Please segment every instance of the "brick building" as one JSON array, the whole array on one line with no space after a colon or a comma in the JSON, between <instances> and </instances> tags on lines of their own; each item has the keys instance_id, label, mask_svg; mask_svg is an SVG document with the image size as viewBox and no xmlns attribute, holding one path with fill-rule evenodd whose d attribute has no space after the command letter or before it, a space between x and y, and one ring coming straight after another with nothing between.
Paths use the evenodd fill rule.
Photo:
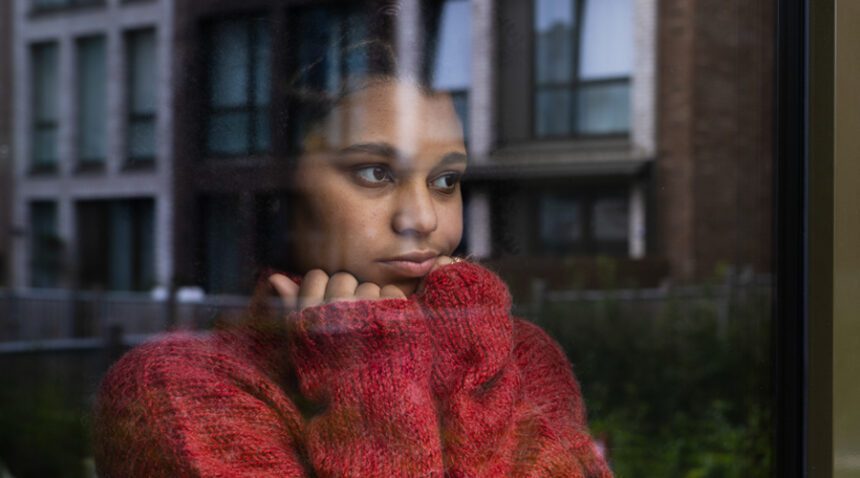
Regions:
<instances>
[{"instance_id":1,"label":"brick building","mask_svg":"<svg viewBox=\"0 0 860 478\"><path fill-rule=\"evenodd\" d=\"M16 233L13 242L13 285L18 287L144 290L167 282L172 275L171 233L172 179L170 59L173 9L170 0L127 2L119 0L13 0L12 4L14 84L11 98L14 103L14 180L13 215Z\"/></svg>"}]
</instances>

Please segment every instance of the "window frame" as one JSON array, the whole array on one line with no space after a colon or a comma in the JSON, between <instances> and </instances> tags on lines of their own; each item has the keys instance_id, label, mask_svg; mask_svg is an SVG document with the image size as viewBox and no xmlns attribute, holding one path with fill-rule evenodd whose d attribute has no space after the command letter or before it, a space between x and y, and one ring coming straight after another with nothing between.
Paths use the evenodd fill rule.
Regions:
<instances>
[{"instance_id":1,"label":"window frame","mask_svg":"<svg viewBox=\"0 0 860 478\"><path fill-rule=\"evenodd\" d=\"M632 132L629 124L626 131L599 133L583 133L580 127L578 115L579 95L584 88L593 85L627 85L629 92L632 87L632 73L627 76L609 77L597 79L585 80L580 79L580 64L583 41L583 24L585 5L589 0L569 0L572 5L575 22L571 33L573 37L572 41L571 80L566 82L539 84L537 76L537 57L538 35L535 25L535 12L538 0L529 0L530 6L529 30L530 34L529 57L530 61L529 68L530 105L529 134L531 141L541 142L548 141L574 141L598 139L614 139L625 140L631 137ZM555 135L542 135L538 134L537 105L537 96L539 91L565 91L571 93L570 114L570 129L568 133ZM632 101L632 95L628 95L628 102Z\"/></svg>"}]
</instances>

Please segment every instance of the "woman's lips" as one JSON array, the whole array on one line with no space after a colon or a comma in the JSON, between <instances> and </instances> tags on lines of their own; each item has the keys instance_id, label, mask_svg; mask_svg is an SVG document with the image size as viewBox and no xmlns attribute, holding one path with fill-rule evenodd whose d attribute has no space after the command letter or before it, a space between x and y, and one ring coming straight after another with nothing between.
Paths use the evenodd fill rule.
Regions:
<instances>
[{"instance_id":1,"label":"woman's lips","mask_svg":"<svg viewBox=\"0 0 860 478\"><path fill-rule=\"evenodd\" d=\"M401 276L418 278L427 275L432 269L439 254L429 253L414 253L381 260L379 262L392 269Z\"/></svg>"}]
</instances>

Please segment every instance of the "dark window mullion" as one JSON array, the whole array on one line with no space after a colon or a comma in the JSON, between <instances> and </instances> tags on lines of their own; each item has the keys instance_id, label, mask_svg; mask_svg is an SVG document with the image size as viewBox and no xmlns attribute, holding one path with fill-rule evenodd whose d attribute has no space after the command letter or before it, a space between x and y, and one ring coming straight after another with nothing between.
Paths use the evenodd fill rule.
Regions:
<instances>
[{"instance_id":1,"label":"dark window mullion","mask_svg":"<svg viewBox=\"0 0 860 478\"><path fill-rule=\"evenodd\" d=\"M254 17L247 20L248 51L247 53L249 60L247 64L248 71L247 73L248 77L246 99L246 107L250 111L248 125L248 131L246 149L248 153L257 153L256 123L258 114L255 95L256 89L256 58L258 18Z\"/></svg>"},{"instance_id":2,"label":"dark window mullion","mask_svg":"<svg viewBox=\"0 0 860 478\"><path fill-rule=\"evenodd\" d=\"M578 86L580 78L580 65L581 53L583 45L583 33L584 15L586 6L585 4L586 0L574 0L574 12L573 45L572 49L573 53L571 79L571 101L570 120L571 130L567 134L579 134L580 128L578 118L579 94Z\"/></svg>"}]
</instances>

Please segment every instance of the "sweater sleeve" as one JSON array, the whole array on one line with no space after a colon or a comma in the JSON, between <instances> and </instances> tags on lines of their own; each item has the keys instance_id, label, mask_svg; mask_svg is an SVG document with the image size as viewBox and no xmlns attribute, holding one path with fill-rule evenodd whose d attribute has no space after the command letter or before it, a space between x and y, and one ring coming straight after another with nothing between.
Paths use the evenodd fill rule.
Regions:
<instances>
[{"instance_id":1,"label":"sweater sleeve","mask_svg":"<svg viewBox=\"0 0 860 478\"><path fill-rule=\"evenodd\" d=\"M566 359L543 332L510 317L510 296L504 283L493 273L473 263L462 262L439 268L426 278L424 289L417 297L425 308L436 351L436 359L433 371L433 388L441 404L443 448L446 468L452 477L563 477L604 478L612 476L606 466L594 453L593 443L588 435L579 390Z\"/></svg>"},{"instance_id":2,"label":"sweater sleeve","mask_svg":"<svg viewBox=\"0 0 860 478\"><path fill-rule=\"evenodd\" d=\"M309 459L318 477L422 477L443 476L436 412L430 387L431 351L424 317L417 303L403 299L386 299L374 301L343 301L305 309L290 322L290 354L302 395L319 406L320 412L307 422L306 439Z\"/></svg>"},{"instance_id":3,"label":"sweater sleeve","mask_svg":"<svg viewBox=\"0 0 860 478\"><path fill-rule=\"evenodd\" d=\"M260 369L260 363L248 358L252 349L262 347L260 343L246 343L239 337L215 335L203 338L177 334L132 350L114 365L103 380L95 411L94 445L99 476L128 478L175 477L307 477L298 446L301 425L299 412L267 372Z\"/></svg>"}]
</instances>

